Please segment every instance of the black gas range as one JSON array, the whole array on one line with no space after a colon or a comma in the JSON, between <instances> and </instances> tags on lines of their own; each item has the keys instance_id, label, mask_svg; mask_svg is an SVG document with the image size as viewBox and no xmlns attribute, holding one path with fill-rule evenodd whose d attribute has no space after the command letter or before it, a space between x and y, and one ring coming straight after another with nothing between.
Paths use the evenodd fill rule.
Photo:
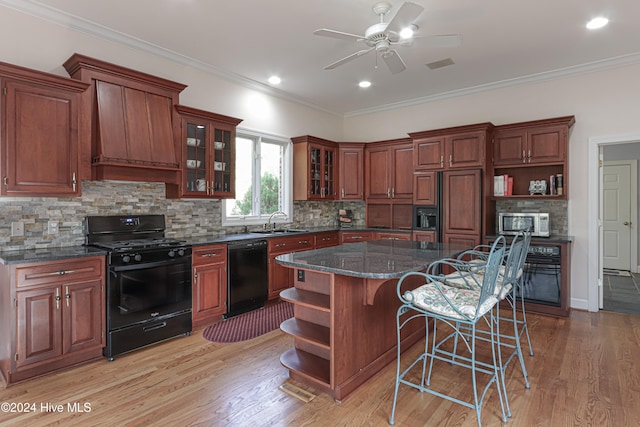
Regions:
<instances>
[{"instance_id":1,"label":"black gas range","mask_svg":"<svg viewBox=\"0 0 640 427\"><path fill-rule=\"evenodd\" d=\"M106 315L107 325L107 343L103 354L112 361L116 355L180 335L189 335L192 328L191 317L192 304L191 275L191 247L183 241L165 237L165 219L163 215L129 215L125 216L91 216L85 218L85 244L108 250L106 279L107 293Z\"/></svg>"}]
</instances>

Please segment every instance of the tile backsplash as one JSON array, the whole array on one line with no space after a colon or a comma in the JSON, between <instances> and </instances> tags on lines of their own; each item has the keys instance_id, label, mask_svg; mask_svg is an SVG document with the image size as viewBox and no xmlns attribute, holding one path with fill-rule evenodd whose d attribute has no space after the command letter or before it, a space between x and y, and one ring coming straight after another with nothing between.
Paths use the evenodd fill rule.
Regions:
<instances>
[{"instance_id":1,"label":"tile backsplash","mask_svg":"<svg viewBox=\"0 0 640 427\"><path fill-rule=\"evenodd\" d=\"M125 182L117 181L83 181L83 196L75 198L0 198L0 250L12 250L79 245L84 243L83 224L84 217L92 215L162 214L166 216L167 236L185 238L200 236L216 236L240 231L242 227L221 227L221 210L222 204L220 200L193 199L166 199L165 194L165 185L160 183ZM294 218L291 226L300 227L336 226L338 210L342 208L354 210L355 225L365 225L365 202L325 202L306 201L294 203ZM13 222L21 222L24 226L24 237L11 237L11 227ZM48 234L49 221L58 222L58 233Z\"/></svg>"}]
</instances>

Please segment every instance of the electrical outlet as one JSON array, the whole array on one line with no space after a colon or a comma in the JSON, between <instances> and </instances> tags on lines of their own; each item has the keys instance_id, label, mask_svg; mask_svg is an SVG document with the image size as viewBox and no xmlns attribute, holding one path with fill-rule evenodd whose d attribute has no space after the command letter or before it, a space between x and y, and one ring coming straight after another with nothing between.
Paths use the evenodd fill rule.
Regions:
<instances>
[{"instance_id":1,"label":"electrical outlet","mask_svg":"<svg viewBox=\"0 0 640 427\"><path fill-rule=\"evenodd\" d=\"M48 233L49 235L58 234L59 232L59 225L58 221L48 221Z\"/></svg>"},{"instance_id":2,"label":"electrical outlet","mask_svg":"<svg viewBox=\"0 0 640 427\"><path fill-rule=\"evenodd\" d=\"M297 270L297 280L300 282L305 282L305 271L303 270Z\"/></svg>"},{"instance_id":3,"label":"electrical outlet","mask_svg":"<svg viewBox=\"0 0 640 427\"><path fill-rule=\"evenodd\" d=\"M11 236L14 237L20 237L24 236L24 225L23 223L18 221L19 222L12 222L11 225Z\"/></svg>"}]
</instances>

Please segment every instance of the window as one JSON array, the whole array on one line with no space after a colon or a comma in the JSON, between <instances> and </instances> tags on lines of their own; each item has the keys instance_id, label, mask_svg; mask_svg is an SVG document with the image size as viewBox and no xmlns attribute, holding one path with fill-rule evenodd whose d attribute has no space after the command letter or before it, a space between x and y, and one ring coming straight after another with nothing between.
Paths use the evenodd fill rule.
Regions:
<instances>
[{"instance_id":1,"label":"window","mask_svg":"<svg viewBox=\"0 0 640 427\"><path fill-rule=\"evenodd\" d=\"M222 224L226 226L235 226L262 224L266 222L271 214L278 211L284 212L287 216L286 222L292 222L291 155L291 143L288 139L256 133L249 131L237 130L235 159L236 199L228 199L223 202L223 213Z\"/></svg>"}]
</instances>

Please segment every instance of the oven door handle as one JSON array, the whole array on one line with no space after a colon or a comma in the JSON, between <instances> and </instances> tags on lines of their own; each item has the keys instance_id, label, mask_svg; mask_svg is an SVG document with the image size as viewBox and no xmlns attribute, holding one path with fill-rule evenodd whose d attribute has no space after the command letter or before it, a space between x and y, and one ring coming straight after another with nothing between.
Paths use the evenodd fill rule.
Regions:
<instances>
[{"instance_id":1,"label":"oven door handle","mask_svg":"<svg viewBox=\"0 0 640 427\"><path fill-rule=\"evenodd\" d=\"M122 266L113 266L109 267L110 271L115 272L125 271L136 270L147 268L152 268L160 266L165 266L183 263L189 262L187 257L168 261L168 260L146 263L135 264Z\"/></svg>"}]
</instances>

